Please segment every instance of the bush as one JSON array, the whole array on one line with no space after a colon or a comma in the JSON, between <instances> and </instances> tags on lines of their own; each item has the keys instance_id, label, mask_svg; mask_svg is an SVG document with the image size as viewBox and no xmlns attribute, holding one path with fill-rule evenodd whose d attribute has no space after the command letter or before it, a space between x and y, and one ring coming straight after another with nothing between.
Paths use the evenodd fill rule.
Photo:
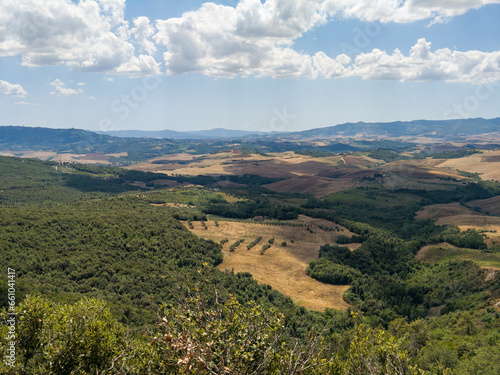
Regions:
<instances>
[{"instance_id":1,"label":"bush","mask_svg":"<svg viewBox=\"0 0 500 375\"><path fill-rule=\"evenodd\" d=\"M262 239L262 237L260 236L258 237L253 241L249 244L247 245L247 249L249 250L259 243Z\"/></svg>"},{"instance_id":2,"label":"bush","mask_svg":"<svg viewBox=\"0 0 500 375\"><path fill-rule=\"evenodd\" d=\"M244 238L241 238L230 246L230 251L233 252L236 248L237 247L242 243L244 242Z\"/></svg>"},{"instance_id":3,"label":"bush","mask_svg":"<svg viewBox=\"0 0 500 375\"><path fill-rule=\"evenodd\" d=\"M60 305L38 297L29 296L19 306L16 329L17 341L16 362L12 373L23 373L36 375L49 374L61 375L66 374L97 374L104 373L113 366L120 367L133 355L134 345L127 337L125 328L113 318L108 308L101 301L85 298L73 305ZM0 369L1 373L6 374L2 370L3 360Z\"/></svg>"},{"instance_id":4,"label":"bush","mask_svg":"<svg viewBox=\"0 0 500 375\"><path fill-rule=\"evenodd\" d=\"M306 270L306 273L311 277L319 281L335 285L346 285L352 283L354 279L358 278L362 276L361 272L351 267L338 264L324 258L320 258L319 260L312 260Z\"/></svg>"},{"instance_id":5,"label":"bush","mask_svg":"<svg viewBox=\"0 0 500 375\"><path fill-rule=\"evenodd\" d=\"M265 251L271 247L271 245L269 244L265 244L264 246L263 244L260 254L263 255Z\"/></svg>"}]
</instances>

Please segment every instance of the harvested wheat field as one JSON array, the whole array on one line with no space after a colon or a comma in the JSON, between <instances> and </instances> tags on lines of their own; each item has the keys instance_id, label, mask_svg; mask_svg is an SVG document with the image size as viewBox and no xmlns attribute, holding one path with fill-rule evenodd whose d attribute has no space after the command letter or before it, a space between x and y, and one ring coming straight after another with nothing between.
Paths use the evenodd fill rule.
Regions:
<instances>
[{"instance_id":1,"label":"harvested wheat field","mask_svg":"<svg viewBox=\"0 0 500 375\"><path fill-rule=\"evenodd\" d=\"M327 175L340 164L345 165L341 156L317 158L296 154L292 152L276 153L271 153L266 156L258 154L240 154L228 152L221 152L216 154L196 155L178 154L159 157L125 168L146 171L159 172L168 174L195 175L238 175L251 174L274 178L288 178L296 176L306 176ZM365 164L374 164L361 157L347 157L350 161Z\"/></svg>"},{"instance_id":2,"label":"harvested wheat field","mask_svg":"<svg viewBox=\"0 0 500 375\"><path fill-rule=\"evenodd\" d=\"M346 310L349 305L344 301L342 297L348 286L337 286L320 283L306 275L305 270L311 259L317 259L319 247L327 243L333 243L338 234L352 235L346 229L326 220L308 218L302 215L299 220L305 224L311 224L313 233L309 232L306 227L299 227L268 225L254 223L219 221L218 228L212 220L206 222L207 230L198 222L194 222L194 227L191 231L199 236L219 242L223 239L230 240L223 245L224 260L218 268L238 272L250 272L258 282L267 284L284 294L292 298L295 303L313 310L322 311L326 308L332 308ZM343 232L319 230L318 225L329 226L342 228ZM248 251L247 246L260 235L263 239ZM268 240L274 238L274 243L261 255L262 246L269 243ZM232 253L230 246L241 238L245 239ZM287 246L281 245L286 240Z\"/></svg>"},{"instance_id":3,"label":"harvested wheat field","mask_svg":"<svg viewBox=\"0 0 500 375\"><path fill-rule=\"evenodd\" d=\"M485 243L489 246L497 244L500 239L500 217L494 216L490 216L470 210L469 208L462 206L458 203L452 203L448 204L439 204L426 206L421 210L416 213L416 218L419 219L428 219L426 218L436 219L436 225L452 225L456 226L462 231L469 229L473 229L484 232L485 238Z\"/></svg>"},{"instance_id":4,"label":"harvested wheat field","mask_svg":"<svg viewBox=\"0 0 500 375\"><path fill-rule=\"evenodd\" d=\"M500 181L500 151L495 150L493 151L485 151L465 157L456 159L450 159L438 165L438 167L447 167L474 173L479 173L482 180L495 180Z\"/></svg>"},{"instance_id":5,"label":"harvested wheat field","mask_svg":"<svg viewBox=\"0 0 500 375\"><path fill-rule=\"evenodd\" d=\"M123 153L107 154L94 153L92 154L72 154L68 153L62 154L57 154L46 160L50 160L62 163L70 163L93 164L98 164L107 165L111 164L110 157L125 157L129 154L126 152L121 152ZM31 156L22 156L25 157L33 157Z\"/></svg>"},{"instance_id":6,"label":"harvested wheat field","mask_svg":"<svg viewBox=\"0 0 500 375\"><path fill-rule=\"evenodd\" d=\"M444 204L438 204L426 206L421 210L416 213L416 219L425 219L429 218L433 219L437 219L436 224L439 225L454 225L463 230L471 228L475 229L494 230L500 229L500 217L490 216L474 211L455 202L456 203Z\"/></svg>"}]
</instances>

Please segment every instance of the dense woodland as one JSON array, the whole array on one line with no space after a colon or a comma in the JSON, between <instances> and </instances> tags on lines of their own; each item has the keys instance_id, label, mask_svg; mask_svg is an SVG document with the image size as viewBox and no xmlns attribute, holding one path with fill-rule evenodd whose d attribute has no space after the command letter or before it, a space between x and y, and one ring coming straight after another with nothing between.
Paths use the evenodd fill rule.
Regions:
<instances>
[{"instance_id":1,"label":"dense woodland","mask_svg":"<svg viewBox=\"0 0 500 375\"><path fill-rule=\"evenodd\" d=\"M422 374L496 374L500 372L500 313L493 305L500 295L500 278L486 278L486 271L470 261L455 261L432 265L415 260L414 254L423 245L447 242L479 251L500 251L486 246L481 233L474 231L461 232L453 226L438 226L430 220L414 220L414 215L424 204L461 202L500 195L500 188L496 183L474 182L445 191L387 190L381 187L358 188L317 199L306 195L273 193L260 186L270 181L258 176L240 176L250 188L223 190L239 200L230 204L221 193L209 188L212 182L200 175L196 181L178 175L179 181L202 185L149 190L129 185L130 181L152 182L152 174L111 168L74 165L63 166L35 160L0 157L0 246L4 267L16 269L17 349L14 367L7 366L8 328L7 272L0 276L2 327L0 333L0 374ZM216 267L222 261L221 244L195 237L178 220L205 221L208 214L237 219L264 215L274 220L294 220L299 214L328 219L351 230L355 235L321 247L319 259L310 263L306 273L325 283L351 285L343 297L352 307L346 312L327 310L319 314L300 307L271 287L256 282L249 273L220 272ZM354 253L341 245L352 241L363 243ZM171 207L162 203L181 203L181 207Z\"/></svg>"}]
</instances>

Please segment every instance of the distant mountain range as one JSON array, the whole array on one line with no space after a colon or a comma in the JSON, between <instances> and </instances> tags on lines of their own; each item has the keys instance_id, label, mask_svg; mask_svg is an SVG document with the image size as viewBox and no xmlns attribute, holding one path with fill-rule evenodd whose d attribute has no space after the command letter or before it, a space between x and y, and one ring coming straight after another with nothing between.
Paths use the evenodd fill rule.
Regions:
<instances>
[{"instance_id":1,"label":"distant mountain range","mask_svg":"<svg viewBox=\"0 0 500 375\"><path fill-rule=\"evenodd\" d=\"M477 118L464 120L432 121L421 120L406 122L376 123L350 123L298 132L284 133L254 133L246 131L223 129L183 132L167 130L154 132L140 131L127 131L99 133L78 129L57 129L16 126L0 126L0 150L22 151L29 150L39 150L81 154L92 153L112 153L127 152L130 160L136 161L163 155L182 152L195 153L208 153L237 148L259 152L275 152L314 149L326 152L344 152L358 149L377 148L405 148L412 147L412 143L408 143L412 137L436 138L436 142L464 141L467 137L493 133L497 136L491 136L492 143L497 142L500 137L500 118L488 119ZM323 146L318 146L309 140L322 139L328 143Z\"/></svg>"},{"instance_id":2,"label":"distant mountain range","mask_svg":"<svg viewBox=\"0 0 500 375\"><path fill-rule=\"evenodd\" d=\"M230 139L242 138L254 135L268 135L271 133L263 133L247 131L235 130L220 128L209 129L211 130L189 131L183 132L171 130L152 131L130 130L119 131L97 132L111 136L128 138L132 137L135 138L152 138L163 139L167 138L172 139L223 139L232 138Z\"/></svg>"},{"instance_id":3,"label":"distant mountain range","mask_svg":"<svg viewBox=\"0 0 500 375\"><path fill-rule=\"evenodd\" d=\"M265 133L217 128L209 130L191 131L183 132L171 130L153 131L142 131L138 130L103 132L105 135L128 138L132 138L181 139L238 139L255 136L270 138L284 138L288 139L349 137L360 136L381 138L386 137L393 138L415 136L424 136L434 138L460 138L466 136L496 132L500 132L500 118L488 119L477 118L473 119L445 120L417 120L406 122L370 123L363 122L353 123L348 123L296 132L280 133L281 132Z\"/></svg>"},{"instance_id":4,"label":"distant mountain range","mask_svg":"<svg viewBox=\"0 0 500 375\"><path fill-rule=\"evenodd\" d=\"M445 138L449 139L462 138L465 136L485 134L487 133L500 132L500 118L488 119L476 118L474 119L444 120L439 121L425 120L418 120L406 122L372 123L359 122L357 123L347 123L339 125L313 129L299 132L288 133L279 135L282 138L309 138L353 137L359 135L367 137L393 137L395 138L413 136L417 137Z\"/></svg>"}]
</instances>

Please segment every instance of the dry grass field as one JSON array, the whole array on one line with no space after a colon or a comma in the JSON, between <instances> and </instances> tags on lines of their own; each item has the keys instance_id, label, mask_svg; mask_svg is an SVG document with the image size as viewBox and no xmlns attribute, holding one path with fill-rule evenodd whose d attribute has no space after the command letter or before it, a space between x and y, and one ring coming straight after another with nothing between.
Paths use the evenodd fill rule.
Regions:
<instances>
[{"instance_id":1,"label":"dry grass field","mask_svg":"<svg viewBox=\"0 0 500 375\"><path fill-rule=\"evenodd\" d=\"M470 155L466 157L455 159L449 159L436 166L443 167L454 168L460 170L480 174L481 179L486 180L495 180L500 181L500 150L488 150L481 153Z\"/></svg>"},{"instance_id":2,"label":"dry grass field","mask_svg":"<svg viewBox=\"0 0 500 375\"><path fill-rule=\"evenodd\" d=\"M436 168L443 161L429 158L422 160L408 160L389 163L373 159L361 153L315 158L309 156L296 154L292 152L270 153L266 155L254 154L242 154L236 151L201 155L176 154L156 158L126 168L147 171L195 176L200 175L210 175L214 176L251 174L266 177L287 179L266 185L268 189L279 192L292 192L309 193L318 198L365 184L365 178L371 178L376 174L384 174L383 182L385 187L392 189L397 188L415 188L428 190L452 188L467 179L459 175L455 169L447 167ZM224 187L243 187L233 182L226 181L219 183ZM458 181L443 180L443 178L452 178Z\"/></svg>"},{"instance_id":3,"label":"dry grass field","mask_svg":"<svg viewBox=\"0 0 500 375\"><path fill-rule=\"evenodd\" d=\"M130 169L162 173L169 175L177 174L193 176L202 175L214 176L251 174L272 178L282 178L286 180L264 185L268 189L279 192L293 192L308 193L318 198L334 193L366 184L366 178L372 178L376 173L384 176L381 181L384 187L391 189L405 188L429 190L440 189L449 189L468 180L458 174L457 169L482 173L481 177L487 179L500 178L500 151L486 151L482 154L476 154L460 159L441 160L429 158L416 160L405 160L388 163L370 158L363 153L359 153L316 158L291 152L260 154L244 154L237 150L233 150L210 154L199 154L195 155L179 153L159 157L124 168ZM82 155L32 151L13 154L9 151L2 151L1 154L37 158L62 162L71 162L109 165L111 157L127 156L127 153L113 154L92 154ZM229 181L221 181L217 183L221 187L244 187L244 185ZM158 186L173 183L159 179L153 183ZM453 178L457 181L443 179Z\"/></svg>"},{"instance_id":4,"label":"dry grass field","mask_svg":"<svg viewBox=\"0 0 500 375\"><path fill-rule=\"evenodd\" d=\"M24 158L34 158L42 160L47 160L64 163L98 164L103 165L111 165L110 157L125 157L129 154L126 152L111 154L102 154L98 153L88 154L77 154L69 153L59 154L55 152L41 151L12 151L4 150L0 151L0 155L5 156L12 156Z\"/></svg>"},{"instance_id":5,"label":"dry grass field","mask_svg":"<svg viewBox=\"0 0 500 375\"><path fill-rule=\"evenodd\" d=\"M472 210L455 202L456 203L444 204L439 204L426 206L421 210L416 213L416 219L436 219L436 225L454 225L463 230L471 228L480 230L493 231L500 231L500 217L486 215Z\"/></svg>"},{"instance_id":6,"label":"dry grass field","mask_svg":"<svg viewBox=\"0 0 500 375\"><path fill-rule=\"evenodd\" d=\"M500 242L500 217L487 215L473 211L457 203L452 203L448 204L439 204L426 206L416 214L416 219L425 219L427 218L436 219L436 225L455 225L461 230L474 229L483 232L487 246L498 245ZM417 255L418 259L431 262L439 260L445 261L454 258L472 260L483 267L500 269L500 256L496 253L491 254L481 252L480 250L460 249L448 244L441 244L433 246L426 246L421 249Z\"/></svg>"},{"instance_id":7,"label":"dry grass field","mask_svg":"<svg viewBox=\"0 0 500 375\"><path fill-rule=\"evenodd\" d=\"M332 308L346 310L349 305L344 301L342 295L349 286L334 286L321 283L306 275L305 270L311 259L317 259L319 247L327 243L333 243L338 234L352 234L343 227L343 232L327 232L318 228L319 224L330 227L339 225L322 219L314 219L301 215L298 222L312 225L314 234L309 233L305 227L295 227L224 221L219 221L217 228L214 221L206 221L206 231L199 222L195 222L193 231L196 235L219 242L226 237L229 241L223 245L224 261L218 268L240 272L250 272L258 282L268 284L277 290L290 297L298 304L313 310L322 311L326 308ZM274 242L270 248L265 251L264 255L260 255L261 247L274 237ZM260 235L263 239L249 251L246 246ZM246 239L232 253L230 246L241 238ZM287 242L286 246L281 245L283 241Z\"/></svg>"},{"instance_id":8,"label":"dry grass field","mask_svg":"<svg viewBox=\"0 0 500 375\"><path fill-rule=\"evenodd\" d=\"M351 156L338 156L315 158L290 152L274 153L265 156L257 154L242 154L231 152L222 152L217 154L197 155L177 154L153 159L127 168L131 169L169 174L177 174L194 176L201 175L219 176L224 175L240 175L249 174L272 178L283 178L287 180L265 185L268 189L280 192L298 192L309 193L317 197L323 196L357 186L354 181L366 175L374 175L375 171L364 171L367 165L373 165L374 161L368 158ZM221 183L225 187L241 187L241 185L226 181ZM345 159L350 165L344 164Z\"/></svg>"},{"instance_id":9,"label":"dry grass field","mask_svg":"<svg viewBox=\"0 0 500 375\"><path fill-rule=\"evenodd\" d=\"M4 151L0 151L0 155L5 156L13 156L27 158L36 158L44 160L48 160L53 157L57 156L57 152L41 151L14 151L2 150Z\"/></svg>"}]
</instances>

